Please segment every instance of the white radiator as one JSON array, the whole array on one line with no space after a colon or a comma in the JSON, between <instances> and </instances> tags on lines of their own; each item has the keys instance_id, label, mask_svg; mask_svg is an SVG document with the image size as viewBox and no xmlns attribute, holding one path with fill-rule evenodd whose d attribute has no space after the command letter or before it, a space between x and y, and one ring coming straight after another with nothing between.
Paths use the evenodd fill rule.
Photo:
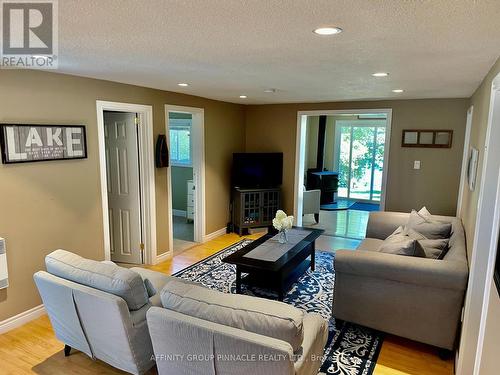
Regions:
<instances>
[{"instance_id":1,"label":"white radiator","mask_svg":"<svg viewBox=\"0 0 500 375\"><path fill-rule=\"evenodd\" d=\"M2 238L0 238L0 289L2 289L8 287L8 270L7 266L6 247L5 240Z\"/></svg>"}]
</instances>

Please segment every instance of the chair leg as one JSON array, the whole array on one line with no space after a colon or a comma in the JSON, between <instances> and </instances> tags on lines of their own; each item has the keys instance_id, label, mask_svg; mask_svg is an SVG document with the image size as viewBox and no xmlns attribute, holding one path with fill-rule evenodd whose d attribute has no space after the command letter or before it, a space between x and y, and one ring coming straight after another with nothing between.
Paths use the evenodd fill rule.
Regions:
<instances>
[{"instance_id":1,"label":"chair leg","mask_svg":"<svg viewBox=\"0 0 500 375\"><path fill-rule=\"evenodd\" d=\"M72 348L68 345L65 345L64 349L64 353L65 357L68 357L70 354Z\"/></svg>"},{"instance_id":2,"label":"chair leg","mask_svg":"<svg viewBox=\"0 0 500 375\"><path fill-rule=\"evenodd\" d=\"M439 348L438 351L438 355L441 360L446 361L453 357L453 352L450 350Z\"/></svg>"},{"instance_id":3,"label":"chair leg","mask_svg":"<svg viewBox=\"0 0 500 375\"><path fill-rule=\"evenodd\" d=\"M319 213L315 213L314 216L316 223L319 223Z\"/></svg>"}]
</instances>

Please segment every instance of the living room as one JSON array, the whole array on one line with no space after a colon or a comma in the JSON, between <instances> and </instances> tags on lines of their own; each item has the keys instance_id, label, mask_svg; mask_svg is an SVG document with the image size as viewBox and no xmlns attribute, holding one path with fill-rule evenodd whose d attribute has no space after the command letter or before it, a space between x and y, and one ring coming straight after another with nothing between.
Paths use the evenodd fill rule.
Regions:
<instances>
[{"instance_id":1,"label":"living room","mask_svg":"<svg viewBox=\"0 0 500 375\"><path fill-rule=\"evenodd\" d=\"M319 2L315 4L184 2L127 3L66 1L58 3L58 69L0 69L0 89L3 163L0 167L0 237L5 239L0 252L6 285L0 272L0 354L4 373L155 373L166 374L209 373L236 374L253 371L265 374L313 373L358 374L494 374L500 334L497 316L500 305L494 280L498 221L497 195L500 94L497 24L500 8L496 2L436 1L429 5L386 0L383 7L369 3ZM306 115L390 110L390 143L387 154L384 208L372 215L365 234L368 240L384 241L400 226L409 225L412 209L431 222L446 227L441 239L425 233L428 241L447 240L444 259L422 259L415 254L422 239L411 239L413 255L383 254L381 242L371 242L371 249L339 250L329 243L346 239L315 232L306 239L290 229L285 216L275 223L285 234L287 245L308 242L295 260L307 255L311 262L282 291L252 291L241 274L259 259L243 254L263 247L274 230L272 223L244 234L226 233L233 199L234 154L281 153L280 207L300 227L303 220L315 218L302 215L301 193L304 186L303 119ZM106 162L105 111L136 112L139 124L136 137L141 225L133 227L141 236L144 250L137 246L141 261L133 269L100 262L113 260L113 239ZM171 111L192 114L194 204L194 248L173 252L172 164L162 154L157 141L163 134L168 144ZM26 141L43 144L51 139L55 145L84 141L86 147L50 161L16 162ZM137 287L148 296L142 305L94 276L75 276L79 266L142 282ZM174 297L185 293L205 301L206 305L194 307L201 315L179 310L186 301ZM424 143L424 135L452 131L448 146ZM216 300L235 309L240 323L207 307ZM256 308L276 315L273 319L237 314ZM350 338L365 340L358 353L353 353ZM185 323L185 332L165 323L177 320ZM269 273L284 259L266 260ZM225 361L209 357L215 351L232 357ZM113 322L122 321L131 325L124 334ZM146 344L127 344L127 332ZM251 354L267 357L246 362L242 356ZM308 349L303 358L282 355ZM198 337L199 346L181 337ZM297 325L280 324L279 315ZM168 357L189 352L193 358ZM71 307L61 315L61 305ZM61 248L73 254L53 252Z\"/></svg>"}]
</instances>

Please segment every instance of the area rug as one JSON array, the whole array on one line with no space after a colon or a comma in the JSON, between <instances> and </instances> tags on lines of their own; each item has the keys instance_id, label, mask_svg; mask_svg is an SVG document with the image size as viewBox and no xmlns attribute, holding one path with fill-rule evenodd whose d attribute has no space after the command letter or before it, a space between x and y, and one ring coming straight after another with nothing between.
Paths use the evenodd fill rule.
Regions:
<instances>
[{"instance_id":1,"label":"area rug","mask_svg":"<svg viewBox=\"0 0 500 375\"><path fill-rule=\"evenodd\" d=\"M356 202L345 199L336 199L338 200L334 203L326 204L322 204L320 207L321 210L332 211L342 210L346 210L352 207L355 203Z\"/></svg>"},{"instance_id":2,"label":"area rug","mask_svg":"<svg viewBox=\"0 0 500 375\"><path fill-rule=\"evenodd\" d=\"M350 375L369 375L373 372L383 339L382 333L353 324L331 318L334 281L335 277L333 265L334 254L316 250L316 268L314 272L309 269L292 287L285 297L283 301L306 311L321 314L329 323L329 335L324 354L325 356L319 374ZM174 274L174 276L200 283L210 288L228 293L235 293L235 266L221 262L223 258L250 243L252 240L243 240L193 265ZM272 299L278 298L274 292L258 288L248 288L242 285L242 293Z\"/></svg>"},{"instance_id":3,"label":"area rug","mask_svg":"<svg viewBox=\"0 0 500 375\"><path fill-rule=\"evenodd\" d=\"M353 210L368 211L379 211L380 209L380 205L378 204L367 203L361 202L357 202L352 206L349 208Z\"/></svg>"}]
</instances>

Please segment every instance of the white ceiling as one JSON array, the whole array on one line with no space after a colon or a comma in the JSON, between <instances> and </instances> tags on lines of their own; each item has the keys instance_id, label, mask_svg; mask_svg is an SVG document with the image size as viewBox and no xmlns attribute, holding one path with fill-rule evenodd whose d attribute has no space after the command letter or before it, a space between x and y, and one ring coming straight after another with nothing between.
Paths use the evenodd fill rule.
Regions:
<instances>
[{"instance_id":1,"label":"white ceiling","mask_svg":"<svg viewBox=\"0 0 500 375\"><path fill-rule=\"evenodd\" d=\"M59 72L128 83L239 103L276 103L398 98L470 97L500 53L500 0L177 0L59 0ZM312 33L313 29L325 25L335 25L344 29L344 33L331 37L319 37ZM390 72L389 78L374 78L370 74L379 71ZM190 82L190 88L177 87L178 82ZM277 93L264 93L265 88L277 88ZM403 94L391 93L396 88L405 89ZM247 94L249 99L238 99L241 94Z\"/></svg>"}]
</instances>

